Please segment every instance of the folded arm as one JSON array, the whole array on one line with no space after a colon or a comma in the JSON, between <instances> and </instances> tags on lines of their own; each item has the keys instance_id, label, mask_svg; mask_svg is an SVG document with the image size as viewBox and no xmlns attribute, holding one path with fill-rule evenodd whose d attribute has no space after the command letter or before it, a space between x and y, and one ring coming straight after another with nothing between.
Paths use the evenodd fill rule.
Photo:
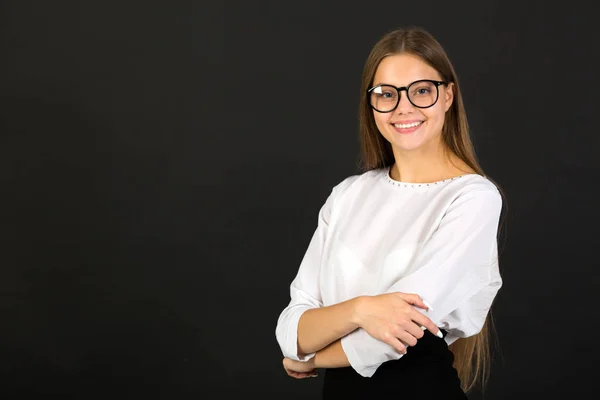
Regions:
<instances>
[{"instance_id":1,"label":"folded arm","mask_svg":"<svg viewBox=\"0 0 600 400\"><path fill-rule=\"evenodd\" d=\"M474 335L481 329L492 300L501 285L500 277L497 272L496 251L498 222L502 204L500 195L497 190L478 190L465 193L457 198L449 207L436 230L421 250L409 274L396 282L388 289L388 293L396 292L417 293L433 307L426 315L444 330L451 330L459 326L462 336ZM402 355L391 346L370 336L364 329L359 328L342 338L341 343L351 365L357 372L366 377L372 376L380 365L386 361L399 359ZM456 311L471 300L482 299L485 304L478 304L476 308L484 311L475 316ZM487 293L482 298L481 293Z\"/></svg>"},{"instance_id":2,"label":"folded arm","mask_svg":"<svg viewBox=\"0 0 600 400\"><path fill-rule=\"evenodd\" d=\"M276 336L281 349L285 357L298 361L307 361L315 356L316 352L326 347L333 342L358 328L355 316L356 303L354 299L333 305L324 307L318 282L322 255L326 240L333 207L341 185L334 188L319 212L318 225L310 242L296 276L290 286L290 295L291 299L287 307L281 313L277 322ZM349 184L350 180L346 180L343 185Z\"/></svg>"}]
</instances>

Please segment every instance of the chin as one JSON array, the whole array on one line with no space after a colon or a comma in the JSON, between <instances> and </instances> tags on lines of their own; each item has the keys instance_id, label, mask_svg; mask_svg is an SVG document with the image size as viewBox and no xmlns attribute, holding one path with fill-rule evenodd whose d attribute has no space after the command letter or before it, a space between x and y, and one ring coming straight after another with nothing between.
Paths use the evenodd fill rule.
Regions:
<instances>
[{"instance_id":1,"label":"chin","mask_svg":"<svg viewBox=\"0 0 600 400\"><path fill-rule=\"evenodd\" d=\"M406 153L418 150L423 146L411 146L401 145L403 146L397 145L392 145L396 150L397 151L402 153Z\"/></svg>"},{"instance_id":2,"label":"chin","mask_svg":"<svg viewBox=\"0 0 600 400\"><path fill-rule=\"evenodd\" d=\"M407 135L403 137L398 137L398 134L394 132L395 134L391 136L392 140L387 139L391 143L392 147L401 152L409 152L423 149L426 147L435 147L435 143L441 140L441 135L430 137L427 134L423 135Z\"/></svg>"},{"instance_id":3,"label":"chin","mask_svg":"<svg viewBox=\"0 0 600 400\"><path fill-rule=\"evenodd\" d=\"M423 147L427 143L417 138L407 138L409 137L398 140L398 138L394 138L395 140L390 141L392 147L401 152L408 152L417 150Z\"/></svg>"}]
</instances>

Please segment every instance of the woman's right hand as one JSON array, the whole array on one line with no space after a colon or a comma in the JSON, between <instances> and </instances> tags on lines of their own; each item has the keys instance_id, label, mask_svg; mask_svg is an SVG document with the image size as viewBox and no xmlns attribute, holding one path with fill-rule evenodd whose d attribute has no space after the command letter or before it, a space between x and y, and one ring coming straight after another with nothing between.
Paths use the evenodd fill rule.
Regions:
<instances>
[{"instance_id":1,"label":"woman's right hand","mask_svg":"<svg viewBox=\"0 0 600 400\"><path fill-rule=\"evenodd\" d=\"M392 346L400 353L405 354L408 346L415 346L418 339L422 338L424 334L422 327L427 329L436 336L441 337L441 331L432 320L417 310L413 306L424 309L429 309L419 295L396 292L372 296L363 296L358 299L356 311L357 322L359 326L367 331L371 336Z\"/></svg>"}]
</instances>

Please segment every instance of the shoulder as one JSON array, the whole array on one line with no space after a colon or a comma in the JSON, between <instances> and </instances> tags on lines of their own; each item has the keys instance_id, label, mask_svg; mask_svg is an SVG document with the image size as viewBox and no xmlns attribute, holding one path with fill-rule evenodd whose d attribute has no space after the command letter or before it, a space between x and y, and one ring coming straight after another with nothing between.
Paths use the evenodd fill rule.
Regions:
<instances>
[{"instance_id":1,"label":"shoulder","mask_svg":"<svg viewBox=\"0 0 600 400\"><path fill-rule=\"evenodd\" d=\"M484 176L477 174L468 174L470 175L465 175L457 179L458 194L465 195L484 196L488 195L494 197L501 197L499 189L491 180Z\"/></svg>"},{"instance_id":2,"label":"shoulder","mask_svg":"<svg viewBox=\"0 0 600 400\"><path fill-rule=\"evenodd\" d=\"M478 174L463 175L455 181L453 187L453 198L452 202L454 206L459 206L469 208L473 211L483 210L495 212L499 212L502 207L503 201L502 194L496 185L486 177Z\"/></svg>"},{"instance_id":3,"label":"shoulder","mask_svg":"<svg viewBox=\"0 0 600 400\"><path fill-rule=\"evenodd\" d=\"M367 187L374 184L381 175L382 171L381 169L376 169L361 173L350 175L337 182L332 188L327 201L330 205L330 207L338 207L348 199L354 199L362 193L364 193Z\"/></svg>"},{"instance_id":4,"label":"shoulder","mask_svg":"<svg viewBox=\"0 0 600 400\"><path fill-rule=\"evenodd\" d=\"M374 183L381 175L385 171L382 169L374 169L361 173L355 174L348 176L336 184L333 188L333 192L337 195L341 195L349 191L369 185Z\"/></svg>"}]
</instances>

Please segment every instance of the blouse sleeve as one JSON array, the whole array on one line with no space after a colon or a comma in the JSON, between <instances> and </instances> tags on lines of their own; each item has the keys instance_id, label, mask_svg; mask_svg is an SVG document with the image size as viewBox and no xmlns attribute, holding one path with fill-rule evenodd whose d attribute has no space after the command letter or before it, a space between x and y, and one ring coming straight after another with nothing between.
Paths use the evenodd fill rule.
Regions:
<instances>
[{"instance_id":1,"label":"blouse sleeve","mask_svg":"<svg viewBox=\"0 0 600 400\"><path fill-rule=\"evenodd\" d=\"M431 305L431 311L425 313L437 326L448 331L450 336L466 337L478 333L482 327L492 302L502 283L498 270L497 255L497 232L502 203L500 193L495 188L491 190L473 190L460 195L450 204L437 229L424 245L411 269L412 273L398 280L386 292L416 293ZM380 365L386 361L398 359L402 356L391 346L370 336L364 329L360 328L342 338L342 345L352 367L361 375L367 377L372 376Z\"/></svg>"},{"instance_id":2,"label":"blouse sleeve","mask_svg":"<svg viewBox=\"0 0 600 400\"><path fill-rule=\"evenodd\" d=\"M317 353L299 354L297 344L297 333L299 318L307 310L323 306L318 279L321 265L322 254L326 239L332 209L338 187L336 185L318 213L318 224L299 267L297 274L290 286L290 295L291 299L288 305L281 313L278 319L276 329L276 338L284 356L299 361L307 361Z\"/></svg>"}]
</instances>

